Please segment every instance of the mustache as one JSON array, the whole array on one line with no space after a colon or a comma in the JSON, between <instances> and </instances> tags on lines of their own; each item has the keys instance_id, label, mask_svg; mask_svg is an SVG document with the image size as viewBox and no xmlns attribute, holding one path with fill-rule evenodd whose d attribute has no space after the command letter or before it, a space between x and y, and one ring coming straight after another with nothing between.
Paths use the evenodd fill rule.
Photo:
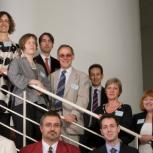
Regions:
<instances>
[{"instance_id":1,"label":"mustache","mask_svg":"<svg viewBox=\"0 0 153 153\"><path fill-rule=\"evenodd\" d=\"M53 130L52 130L47 133L55 133L55 134L57 133Z\"/></svg>"}]
</instances>

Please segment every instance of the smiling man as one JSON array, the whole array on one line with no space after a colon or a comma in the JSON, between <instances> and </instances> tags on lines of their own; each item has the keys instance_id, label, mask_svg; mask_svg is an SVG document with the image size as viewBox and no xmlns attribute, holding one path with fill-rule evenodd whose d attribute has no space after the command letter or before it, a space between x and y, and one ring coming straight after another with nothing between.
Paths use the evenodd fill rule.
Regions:
<instances>
[{"instance_id":1,"label":"smiling man","mask_svg":"<svg viewBox=\"0 0 153 153\"><path fill-rule=\"evenodd\" d=\"M20 150L20 153L80 153L79 149L77 147L70 144L68 144L62 141L60 141L60 138L62 126L62 122L60 117L59 114L54 111L50 111L46 113L45 113L42 117L40 121L40 128L42 135L42 141L31 144L25 147Z\"/></svg>"},{"instance_id":2,"label":"smiling man","mask_svg":"<svg viewBox=\"0 0 153 153\"><path fill-rule=\"evenodd\" d=\"M103 135L106 142L103 146L89 153L138 153L138 150L123 143L122 143L118 137L118 135L120 131L119 123L117 119L114 115L110 114L105 114L101 117L100 122L100 130L102 135Z\"/></svg>"},{"instance_id":3,"label":"smiling man","mask_svg":"<svg viewBox=\"0 0 153 153\"><path fill-rule=\"evenodd\" d=\"M104 76L103 71L103 67L99 64L93 64L89 67L88 72L91 83L89 90L89 101L87 109L93 112L95 112L98 107L100 107L107 102L107 98L106 96L104 87L102 85L102 81ZM92 148L96 148L100 146L102 145L100 144L104 144L104 140L101 138L100 137L88 132L89 131L85 131L85 134L81 136L80 141L82 143ZM93 118L89 115L85 113L84 114L84 123L85 127L90 128L88 129L95 130L91 128L93 127L92 126ZM83 148L81 148L81 152L87 152L87 150ZM96 141L91 141L94 140Z\"/></svg>"},{"instance_id":4,"label":"smiling man","mask_svg":"<svg viewBox=\"0 0 153 153\"><path fill-rule=\"evenodd\" d=\"M51 88L52 92L59 96L64 98L81 107L86 108L88 104L88 100L89 82L88 76L84 73L80 71L79 71L72 67L72 63L74 59L74 51L73 49L70 45L64 44L58 48L57 54L60 64L61 68L55 72L51 74ZM65 120L63 128L62 134L76 141L79 141L79 135L84 133L83 129L80 128L70 123L72 122L76 122L81 125L83 125L83 113L79 111L73 107L60 101L54 99L53 101L53 105L52 107L59 113L63 115ZM70 140L69 143L71 143Z\"/></svg>"}]
</instances>

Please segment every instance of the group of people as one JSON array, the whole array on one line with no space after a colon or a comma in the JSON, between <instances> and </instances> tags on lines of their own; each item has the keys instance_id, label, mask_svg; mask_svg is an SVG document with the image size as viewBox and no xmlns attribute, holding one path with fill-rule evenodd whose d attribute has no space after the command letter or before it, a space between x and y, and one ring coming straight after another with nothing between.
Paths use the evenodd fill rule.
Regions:
<instances>
[{"instance_id":1,"label":"group of people","mask_svg":"<svg viewBox=\"0 0 153 153\"><path fill-rule=\"evenodd\" d=\"M23 91L26 91L27 99L35 104L52 111L46 112L28 103L26 107L27 117L39 123L40 120L40 127L31 123L30 121L27 121L26 128L27 135L39 141L20 150L21 153L59 153L80 153L86 153L90 151L80 147L80 152L76 144L70 145L71 141L65 138L60 137L61 133L69 138L82 143L94 149L93 153L107 152L108 153L131 152L136 153L137 150L128 146L128 143L132 141L133 137L125 132L120 131L119 125L120 125L141 134L139 149L140 153L153 153L153 132L152 128L153 120L153 90L147 90L144 94L141 100L141 105L142 113L132 116L132 111L131 106L120 101L119 97L122 92L122 86L121 81L117 78L112 78L106 81L105 87L102 87L103 69L100 64L92 64L89 68L89 76L86 74L74 68L72 65L75 55L73 48L67 44L61 44L57 50L57 60L50 55L54 44L54 38L51 34L46 32L40 35L38 42L39 42L40 53L36 56L38 47L37 38L34 34L28 33L23 35L19 40L18 44L14 43L8 36L15 31L15 24L13 19L9 13L4 11L0 11L0 87L16 94L21 97L23 97ZM1 89L0 94L0 105L7 107L22 115L23 113L23 101L16 97L11 96ZM73 107L58 100L50 97L32 88L30 85L34 85L47 90L81 107L89 110L99 115L100 120L94 118L78 110ZM21 132L23 131L23 119L15 114L11 114L11 120L15 129ZM5 125L10 125L10 113L0 106L0 122L7 124ZM102 138L95 136L72 123L75 122L105 136ZM22 148L23 144L22 135L16 134L15 143L18 148ZM0 134L9 138L8 130L1 125L0 128ZM65 118L61 122L60 114ZM32 143L29 139L26 144Z\"/></svg>"}]
</instances>

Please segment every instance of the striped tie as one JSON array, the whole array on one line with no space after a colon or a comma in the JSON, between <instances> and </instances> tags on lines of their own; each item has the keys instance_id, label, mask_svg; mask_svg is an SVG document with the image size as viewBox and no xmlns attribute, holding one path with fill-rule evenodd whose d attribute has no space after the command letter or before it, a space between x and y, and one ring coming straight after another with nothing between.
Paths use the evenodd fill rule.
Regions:
<instances>
[{"instance_id":1,"label":"striped tie","mask_svg":"<svg viewBox=\"0 0 153 153\"><path fill-rule=\"evenodd\" d=\"M65 70L63 71L62 72L58 83L56 95L61 96L59 97L63 97L64 93L65 86L66 76L65 75L66 71ZM62 109L62 102L56 99L55 102L55 109L57 110Z\"/></svg>"},{"instance_id":2,"label":"striped tie","mask_svg":"<svg viewBox=\"0 0 153 153\"><path fill-rule=\"evenodd\" d=\"M92 112L95 112L96 108L97 110L98 104L98 97L97 90L99 89L94 89L93 99Z\"/></svg>"}]
</instances>

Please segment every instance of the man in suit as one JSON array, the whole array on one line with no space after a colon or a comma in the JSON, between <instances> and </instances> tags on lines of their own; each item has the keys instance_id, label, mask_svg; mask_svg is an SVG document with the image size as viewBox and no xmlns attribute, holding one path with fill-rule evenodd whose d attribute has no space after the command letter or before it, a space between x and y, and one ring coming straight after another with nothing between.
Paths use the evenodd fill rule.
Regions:
<instances>
[{"instance_id":1,"label":"man in suit","mask_svg":"<svg viewBox=\"0 0 153 153\"><path fill-rule=\"evenodd\" d=\"M118 135L120 131L119 123L117 119L114 115L110 114L105 114L101 117L100 122L100 129L101 133L104 137L106 142L103 146L90 152L91 153L138 153L138 150L123 143L122 143L118 137Z\"/></svg>"},{"instance_id":2,"label":"man in suit","mask_svg":"<svg viewBox=\"0 0 153 153\"><path fill-rule=\"evenodd\" d=\"M31 144L25 147L20 150L20 153L80 153L79 149L77 147L70 144L66 143L62 141L60 141L60 137L62 126L62 122L60 117L58 113L54 111L50 111L46 113L41 117L40 124L40 128L42 135L42 140L33 144Z\"/></svg>"},{"instance_id":3,"label":"man in suit","mask_svg":"<svg viewBox=\"0 0 153 153\"><path fill-rule=\"evenodd\" d=\"M6 138L0 135L0 153L17 153L15 145L13 141Z\"/></svg>"},{"instance_id":4,"label":"man in suit","mask_svg":"<svg viewBox=\"0 0 153 153\"><path fill-rule=\"evenodd\" d=\"M41 51L39 55L37 55L34 59L35 62L43 66L45 70L47 76L51 73L60 68L60 66L59 61L51 56L51 51L53 47L54 43L54 38L50 33L44 32L46 33L41 34L39 38L39 42L40 50Z\"/></svg>"},{"instance_id":5,"label":"man in suit","mask_svg":"<svg viewBox=\"0 0 153 153\"><path fill-rule=\"evenodd\" d=\"M103 71L103 69L101 65L99 64L92 64L89 68L88 70L89 76L91 83L91 85L89 89L89 103L87 109L93 112L98 108L96 107L101 107L103 104L107 102L107 98L106 96L104 87L102 87ZM100 142L100 146L102 142L102 140L104 144L104 140L101 138L90 133L86 131L85 130L85 134L80 138L80 142L92 148L94 148L98 146ZM84 114L84 123L86 128L93 130L91 129L92 121L92 117L89 115L85 113ZM81 147L81 152L84 153L88 151L86 149L86 151L82 148ZM96 141L91 141L94 140Z\"/></svg>"},{"instance_id":6,"label":"man in suit","mask_svg":"<svg viewBox=\"0 0 153 153\"><path fill-rule=\"evenodd\" d=\"M89 81L88 76L84 73L80 71L79 71L72 67L72 62L74 59L74 53L73 49L70 45L62 44L58 49L57 53L61 68L61 69L51 74L51 88L52 92L64 98L81 107L86 108L87 108L88 102ZM84 133L83 129L79 128L70 122L76 122L81 125L85 125L83 123L83 114L82 112L67 104L54 100L53 105L57 111L57 112L61 113L64 117L64 124L62 134L76 141L79 141L79 135ZM65 81L61 82L61 78L65 78ZM58 102L60 106L57 107ZM59 87L60 85L62 83L61 87ZM58 91L61 90L60 92Z\"/></svg>"}]
</instances>

